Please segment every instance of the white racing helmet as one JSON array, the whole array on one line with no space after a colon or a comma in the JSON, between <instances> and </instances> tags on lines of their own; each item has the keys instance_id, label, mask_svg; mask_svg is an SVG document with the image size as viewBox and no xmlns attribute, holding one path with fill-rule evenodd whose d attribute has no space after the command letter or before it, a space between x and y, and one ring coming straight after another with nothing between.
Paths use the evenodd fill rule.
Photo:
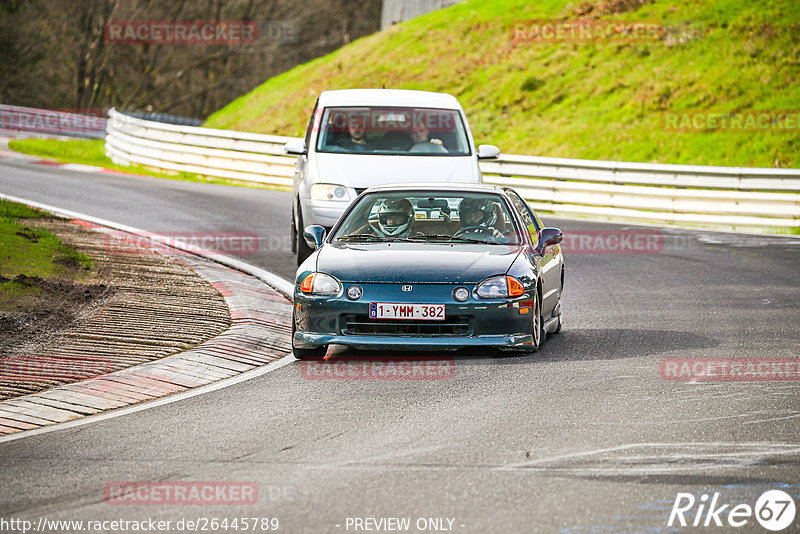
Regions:
<instances>
[{"instance_id":1,"label":"white racing helmet","mask_svg":"<svg viewBox=\"0 0 800 534\"><path fill-rule=\"evenodd\" d=\"M409 231L415 217L415 211L410 201L406 199L388 199L383 201L377 212L377 228L375 228L375 224L371 225L380 233L388 237L396 237L401 236Z\"/></svg>"}]
</instances>

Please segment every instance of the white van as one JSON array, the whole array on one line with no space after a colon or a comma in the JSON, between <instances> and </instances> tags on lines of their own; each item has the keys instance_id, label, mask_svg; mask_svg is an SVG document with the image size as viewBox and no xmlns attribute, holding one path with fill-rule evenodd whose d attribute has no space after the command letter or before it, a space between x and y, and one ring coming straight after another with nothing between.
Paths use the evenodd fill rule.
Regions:
<instances>
[{"instance_id":1,"label":"white van","mask_svg":"<svg viewBox=\"0 0 800 534\"><path fill-rule=\"evenodd\" d=\"M317 224L330 229L351 201L368 187L380 184L402 182L482 182L478 159L497 158L501 150L491 145L482 145L476 149L465 113L457 99L450 94L408 90L380 89L348 89L322 92L319 97L312 113L304 140L291 141L285 145L285 153L299 155L294 176L291 230L293 249L300 263L313 251L302 235L305 226Z\"/></svg>"}]
</instances>

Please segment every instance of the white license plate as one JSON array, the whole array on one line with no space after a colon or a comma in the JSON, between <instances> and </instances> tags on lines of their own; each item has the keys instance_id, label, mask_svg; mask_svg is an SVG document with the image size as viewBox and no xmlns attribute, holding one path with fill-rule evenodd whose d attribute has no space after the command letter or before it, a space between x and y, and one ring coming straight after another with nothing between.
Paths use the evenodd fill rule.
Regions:
<instances>
[{"instance_id":1,"label":"white license plate","mask_svg":"<svg viewBox=\"0 0 800 534\"><path fill-rule=\"evenodd\" d=\"M445 320L445 305L427 304L385 303L372 302L370 305L370 318L377 319L397 319L420 320Z\"/></svg>"}]
</instances>

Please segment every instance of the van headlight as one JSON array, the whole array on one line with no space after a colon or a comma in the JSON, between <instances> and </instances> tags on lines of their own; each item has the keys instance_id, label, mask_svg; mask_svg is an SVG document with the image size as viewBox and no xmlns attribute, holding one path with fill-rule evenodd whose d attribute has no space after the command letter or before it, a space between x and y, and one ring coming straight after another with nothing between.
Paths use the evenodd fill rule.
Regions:
<instances>
[{"instance_id":1,"label":"van headlight","mask_svg":"<svg viewBox=\"0 0 800 534\"><path fill-rule=\"evenodd\" d=\"M311 198L317 200L340 201L350 201L351 197L349 191L345 186L337 184L318 183L312 185L310 189Z\"/></svg>"}]
</instances>

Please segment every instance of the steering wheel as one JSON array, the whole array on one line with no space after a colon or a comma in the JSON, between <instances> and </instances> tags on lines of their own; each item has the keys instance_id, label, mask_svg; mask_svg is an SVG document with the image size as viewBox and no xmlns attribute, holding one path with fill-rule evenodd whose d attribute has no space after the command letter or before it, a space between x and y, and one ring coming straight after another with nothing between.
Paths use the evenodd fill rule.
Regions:
<instances>
[{"instance_id":1,"label":"steering wheel","mask_svg":"<svg viewBox=\"0 0 800 534\"><path fill-rule=\"evenodd\" d=\"M474 234L486 236L495 239L494 229L482 226L476 225L474 226L468 226L461 229L457 231L454 235L454 237L460 237L466 234Z\"/></svg>"}]
</instances>

